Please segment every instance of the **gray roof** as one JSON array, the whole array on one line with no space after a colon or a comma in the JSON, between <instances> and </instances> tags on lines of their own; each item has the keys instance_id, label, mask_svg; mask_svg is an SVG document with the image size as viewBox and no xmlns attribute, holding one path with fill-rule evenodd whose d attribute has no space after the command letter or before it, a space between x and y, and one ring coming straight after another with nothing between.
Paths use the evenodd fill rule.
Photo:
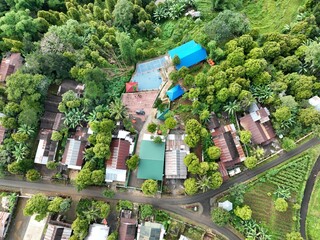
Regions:
<instances>
[{"instance_id":1,"label":"gray roof","mask_svg":"<svg viewBox=\"0 0 320 240\"><path fill-rule=\"evenodd\" d=\"M65 164L70 165L77 165L77 161L80 149L81 143L82 142L74 139L68 139L69 143L69 146L66 158L66 160Z\"/></svg>"},{"instance_id":2,"label":"gray roof","mask_svg":"<svg viewBox=\"0 0 320 240\"><path fill-rule=\"evenodd\" d=\"M139 239L137 240L159 240L161 235L161 229L162 225L158 223L145 222L140 228L140 232Z\"/></svg>"},{"instance_id":3,"label":"gray roof","mask_svg":"<svg viewBox=\"0 0 320 240\"><path fill-rule=\"evenodd\" d=\"M175 179L186 179L187 175L187 168L183 161L184 158L187 154L187 152L183 150L176 150L172 151L167 151L165 157L165 174L166 178Z\"/></svg>"}]
</instances>

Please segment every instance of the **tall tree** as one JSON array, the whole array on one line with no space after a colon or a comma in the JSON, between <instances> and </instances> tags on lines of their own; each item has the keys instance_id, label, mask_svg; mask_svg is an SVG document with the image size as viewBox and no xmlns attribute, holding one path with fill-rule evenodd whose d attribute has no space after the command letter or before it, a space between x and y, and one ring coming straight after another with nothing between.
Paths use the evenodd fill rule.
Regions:
<instances>
[{"instance_id":1,"label":"tall tree","mask_svg":"<svg viewBox=\"0 0 320 240\"><path fill-rule=\"evenodd\" d=\"M114 20L114 25L126 31L128 31L129 30L131 26L131 22L133 19L133 5L131 1L125 0L118 0L116 4L112 13Z\"/></svg>"}]
</instances>

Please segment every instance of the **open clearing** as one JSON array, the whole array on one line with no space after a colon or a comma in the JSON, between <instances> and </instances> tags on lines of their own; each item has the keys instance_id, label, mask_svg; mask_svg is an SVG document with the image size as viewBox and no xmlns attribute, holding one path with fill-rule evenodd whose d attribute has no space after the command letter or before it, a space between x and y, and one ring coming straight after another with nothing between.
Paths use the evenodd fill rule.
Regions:
<instances>
[{"instance_id":1,"label":"open clearing","mask_svg":"<svg viewBox=\"0 0 320 240\"><path fill-rule=\"evenodd\" d=\"M255 0L256 1L251 1L246 5L242 11L247 15L250 20L252 27L255 27L259 29L261 33L265 33L274 31L278 32L282 30L285 25L290 23L294 19L298 12L299 7L305 4L306 0Z\"/></svg>"}]
</instances>

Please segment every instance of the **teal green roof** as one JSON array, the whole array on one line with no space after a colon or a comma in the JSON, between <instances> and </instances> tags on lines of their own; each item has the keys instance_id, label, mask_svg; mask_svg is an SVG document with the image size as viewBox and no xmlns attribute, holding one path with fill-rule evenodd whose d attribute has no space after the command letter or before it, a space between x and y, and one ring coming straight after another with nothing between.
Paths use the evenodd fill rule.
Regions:
<instances>
[{"instance_id":1,"label":"teal green roof","mask_svg":"<svg viewBox=\"0 0 320 240\"><path fill-rule=\"evenodd\" d=\"M162 181L163 177L164 167L165 145L165 142L159 144L155 143L152 141L147 140L143 140L141 143L140 149L140 153L139 155L140 159L137 178L140 179L151 179L158 180Z\"/></svg>"},{"instance_id":2,"label":"teal green roof","mask_svg":"<svg viewBox=\"0 0 320 240\"><path fill-rule=\"evenodd\" d=\"M169 108L168 108L163 111L162 112L158 110L157 113L157 119L164 121L165 119L165 115L169 112Z\"/></svg>"}]
</instances>

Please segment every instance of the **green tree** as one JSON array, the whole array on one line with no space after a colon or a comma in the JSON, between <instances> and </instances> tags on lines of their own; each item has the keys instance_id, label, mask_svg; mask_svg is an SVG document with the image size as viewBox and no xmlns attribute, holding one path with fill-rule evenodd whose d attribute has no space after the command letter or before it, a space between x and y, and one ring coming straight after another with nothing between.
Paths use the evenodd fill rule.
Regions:
<instances>
[{"instance_id":1,"label":"green tree","mask_svg":"<svg viewBox=\"0 0 320 240\"><path fill-rule=\"evenodd\" d=\"M152 205L146 204L144 204L140 206L140 211L141 217L144 221L147 218L154 216L153 215L154 210Z\"/></svg>"},{"instance_id":2,"label":"green tree","mask_svg":"<svg viewBox=\"0 0 320 240\"><path fill-rule=\"evenodd\" d=\"M97 185L101 185L105 180L104 171L102 170L94 170L91 174L91 180L92 184Z\"/></svg>"},{"instance_id":3,"label":"green tree","mask_svg":"<svg viewBox=\"0 0 320 240\"><path fill-rule=\"evenodd\" d=\"M154 133L157 129L157 124L156 124L152 122L148 124L147 129L150 133Z\"/></svg>"},{"instance_id":4,"label":"green tree","mask_svg":"<svg viewBox=\"0 0 320 240\"><path fill-rule=\"evenodd\" d=\"M313 124L320 124L320 112L318 112L315 108L311 107L305 109L301 109L299 112L298 119L303 125L308 127L312 125Z\"/></svg>"},{"instance_id":5,"label":"green tree","mask_svg":"<svg viewBox=\"0 0 320 240\"><path fill-rule=\"evenodd\" d=\"M275 118L278 122L282 122L288 120L291 116L291 111L288 107L284 106L283 106L279 108L273 113L275 114L273 114Z\"/></svg>"},{"instance_id":6,"label":"green tree","mask_svg":"<svg viewBox=\"0 0 320 240\"><path fill-rule=\"evenodd\" d=\"M245 205L242 207L237 206L235 210L234 211L235 215L239 217L243 220L250 220L252 215L252 211L248 205Z\"/></svg>"},{"instance_id":7,"label":"green tree","mask_svg":"<svg viewBox=\"0 0 320 240\"><path fill-rule=\"evenodd\" d=\"M27 171L26 176L27 180L33 182L31 181L36 181L40 179L41 177L40 173L36 170L35 169L31 169Z\"/></svg>"},{"instance_id":8,"label":"green tree","mask_svg":"<svg viewBox=\"0 0 320 240\"><path fill-rule=\"evenodd\" d=\"M179 65L181 61L180 60L179 56L175 55L172 60L172 63L175 65Z\"/></svg>"},{"instance_id":9,"label":"green tree","mask_svg":"<svg viewBox=\"0 0 320 240\"><path fill-rule=\"evenodd\" d=\"M286 200L282 198L277 198L275 202L274 201L275 207L275 209L280 212L284 212L287 211L288 207L288 204Z\"/></svg>"},{"instance_id":10,"label":"green tree","mask_svg":"<svg viewBox=\"0 0 320 240\"><path fill-rule=\"evenodd\" d=\"M240 141L244 144L249 144L251 140L252 135L250 131L246 130L243 130L239 132L240 137Z\"/></svg>"},{"instance_id":11,"label":"green tree","mask_svg":"<svg viewBox=\"0 0 320 240\"><path fill-rule=\"evenodd\" d=\"M62 197L55 197L54 199L50 201L48 207L48 211L51 212L57 213L60 212L61 209L60 206L64 200Z\"/></svg>"},{"instance_id":12,"label":"green tree","mask_svg":"<svg viewBox=\"0 0 320 240\"><path fill-rule=\"evenodd\" d=\"M73 233L77 238L82 240L83 239L87 236L88 232L89 225L90 223L86 220L88 219L82 219L78 216L73 222L71 227L73 231Z\"/></svg>"},{"instance_id":13,"label":"green tree","mask_svg":"<svg viewBox=\"0 0 320 240\"><path fill-rule=\"evenodd\" d=\"M125 0L118 0L116 4L112 13L112 14L114 21L114 25L118 27L123 29L123 30L127 31L129 30L131 26L131 22L133 18L133 5L131 1Z\"/></svg>"},{"instance_id":14,"label":"green tree","mask_svg":"<svg viewBox=\"0 0 320 240\"><path fill-rule=\"evenodd\" d=\"M215 18L205 26L205 31L209 37L219 43L227 42L227 41L232 39L233 38L238 37L245 33L249 31L250 28L249 21L245 16L244 14L230 11L231 10L226 10L224 11L219 13L217 17Z\"/></svg>"},{"instance_id":15,"label":"green tree","mask_svg":"<svg viewBox=\"0 0 320 240\"><path fill-rule=\"evenodd\" d=\"M88 186L92 184L91 171L90 169L82 169L78 174L75 181L76 187L78 191L80 191L84 189Z\"/></svg>"},{"instance_id":16,"label":"green tree","mask_svg":"<svg viewBox=\"0 0 320 240\"><path fill-rule=\"evenodd\" d=\"M27 141L29 137L26 133L20 133L19 132L11 134L11 136L15 142L19 143L23 143Z\"/></svg>"},{"instance_id":17,"label":"green tree","mask_svg":"<svg viewBox=\"0 0 320 240\"><path fill-rule=\"evenodd\" d=\"M139 163L139 159L140 160L138 155L134 154L136 155L134 155L129 159L126 161L126 164L129 170L133 171L134 170L138 167Z\"/></svg>"},{"instance_id":18,"label":"green tree","mask_svg":"<svg viewBox=\"0 0 320 240\"><path fill-rule=\"evenodd\" d=\"M46 217L47 213L48 205L49 203L48 198L43 194L40 193L33 195L27 202L25 207L23 211L23 214L26 216L31 216L35 214L36 214L35 220L40 221Z\"/></svg>"},{"instance_id":19,"label":"green tree","mask_svg":"<svg viewBox=\"0 0 320 240\"><path fill-rule=\"evenodd\" d=\"M286 137L284 137L282 141L282 147L285 151L289 151L294 149L295 147L296 149L296 144L293 139Z\"/></svg>"},{"instance_id":20,"label":"green tree","mask_svg":"<svg viewBox=\"0 0 320 240\"><path fill-rule=\"evenodd\" d=\"M231 217L229 212L222 208L218 207L219 208L214 208L211 212L211 218L213 222L219 226L223 226L227 224L230 220Z\"/></svg>"},{"instance_id":21,"label":"green tree","mask_svg":"<svg viewBox=\"0 0 320 240\"><path fill-rule=\"evenodd\" d=\"M257 162L258 162L256 157L254 156L249 156L251 157L247 157L244 161L244 165L249 169L255 168L257 164Z\"/></svg>"},{"instance_id":22,"label":"green tree","mask_svg":"<svg viewBox=\"0 0 320 240\"><path fill-rule=\"evenodd\" d=\"M190 147L194 147L197 145L201 138L201 131L202 127L200 123L196 120L194 119L190 119L192 120L188 120L185 127L187 135L185 139L186 145L187 143Z\"/></svg>"},{"instance_id":23,"label":"green tree","mask_svg":"<svg viewBox=\"0 0 320 240\"><path fill-rule=\"evenodd\" d=\"M191 153L187 154L184 158L184 164L188 167L192 162L196 162L199 163L199 160L195 153Z\"/></svg>"},{"instance_id":24,"label":"green tree","mask_svg":"<svg viewBox=\"0 0 320 240\"><path fill-rule=\"evenodd\" d=\"M185 193L188 195L193 195L197 193L198 192L198 188L197 181L195 178L189 178L184 181Z\"/></svg>"},{"instance_id":25,"label":"green tree","mask_svg":"<svg viewBox=\"0 0 320 240\"><path fill-rule=\"evenodd\" d=\"M298 232L289 232L291 233L287 233L286 236L286 240L303 240L303 238L302 238L300 233Z\"/></svg>"},{"instance_id":26,"label":"green tree","mask_svg":"<svg viewBox=\"0 0 320 240\"><path fill-rule=\"evenodd\" d=\"M142 191L145 195L155 195L158 189L158 184L156 180L149 179L144 181L141 187Z\"/></svg>"},{"instance_id":27,"label":"green tree","mask_svg":"<svg viewBox=\"0 0 320 240\"><path fill-rule=\"evenodd\" d=\"M210 159L212 160L216 160L220 158L221 152L220 148L215 146L212 146L207 149L207 153Z\"/></svg>"},{"instance_id":28,"label":"green tree","mask_svg":"<svg viewBox=\"0 0 320 240\"><path fill-rule=\"evenodd\" d=\"M211 174L210 188L214 189L218 188L222 185L223 181L222 177L220 172L215 172Z\"/></svg>"},{"instance_id":29,"label":"green tree","mask_svg":"<svg viewBox=\"0 0 320 240\"><path fill-rule=\"evenodd\" d=\"M173 118L175 117L170 117L166 119L165 122L165 126L169 129L174 129L177 125L177 121Z\"/></svg>"},{"instance_id":30,"label":"green tree","mask_svg":"<svg viewBox=\"0 0 320 240\"><path fill-rule=\"evenodd\" d=\"M133 203L127 200L119 200L117 204L117 211L124 210L133 210Z\"/></svg>"},{"instance_id":31,"label":"green tree","mask_svg":"<svg viewBox=\"0 0 320 240\"><path fill-rule=\"evenodd\" d=\"M62 140L62 136L63 137L61 133L57 131L53 131L52 133L51 140L54 141L58 141Z\"/></svg>"},{"instance_id":32,"label":"green tree","mask_svg":"<svg viewBox=\"0 0 320 240\"><path fill-rule=\"evenodd\" d=\"M22 124L18 129L18 133L24 133L28 135L29 136L33 135L35 133L34 128L31 127L31 126L24 124Z\"/></svg>"},{"instance_id":33,"label":"green tree","mask_svg":"<svg viewBox=\"0 0 320 240\"><path fill-rule=\"evenodd\" d=\"M119 47L121 53L121 57L125 60L125 62L131 65L135 62L135 54L134 43L133 41L127 33L121 32L117 32L116 36L116 40Z\"/></svg>"}]
</instances>

